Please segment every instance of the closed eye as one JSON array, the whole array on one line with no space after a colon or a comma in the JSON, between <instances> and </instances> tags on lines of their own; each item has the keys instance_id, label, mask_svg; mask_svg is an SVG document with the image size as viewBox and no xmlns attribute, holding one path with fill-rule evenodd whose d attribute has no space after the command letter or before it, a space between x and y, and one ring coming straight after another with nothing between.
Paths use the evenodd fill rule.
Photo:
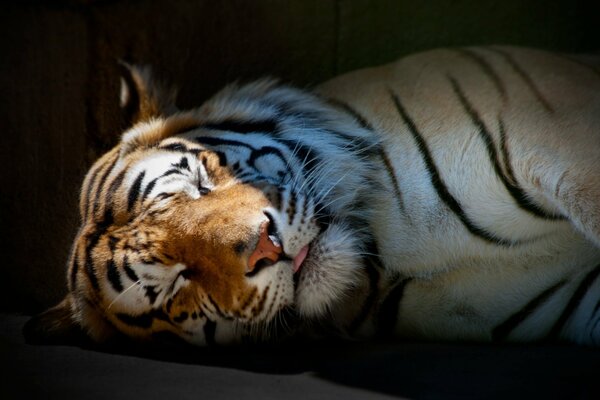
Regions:
<instances>
[{"instance_id":1,"label":"closed eye","mask_svg":"<svg viewBox=\"0 0 600 400\"><path fill-rule=\"evenodd\" d=\"M205 187L200 184L198 186L198 190L201 195L206 195L210 193L212 191L209 188Z\"/></svg>"}]
</instances>

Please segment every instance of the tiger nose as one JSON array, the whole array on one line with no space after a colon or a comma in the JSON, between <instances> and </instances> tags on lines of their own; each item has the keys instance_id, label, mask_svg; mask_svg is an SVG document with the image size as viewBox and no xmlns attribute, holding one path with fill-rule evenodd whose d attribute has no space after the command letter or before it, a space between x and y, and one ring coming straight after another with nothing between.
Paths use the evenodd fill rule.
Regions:
<instances>
[{"instance_id":1,"label":"tiger nose","mask_svg":"<svg viewBox=\"0 0 600 400\"><path fill-rule=\"evenodd\" d=\"M251 273L254 269L263 264L270 265L278 261L282 253L282 248L275 237L270 234L271 221L265 221L260 226L259 240L255 249L250 256L248 260L248 268L247 272Z\"/></svg>"}]
</instances>

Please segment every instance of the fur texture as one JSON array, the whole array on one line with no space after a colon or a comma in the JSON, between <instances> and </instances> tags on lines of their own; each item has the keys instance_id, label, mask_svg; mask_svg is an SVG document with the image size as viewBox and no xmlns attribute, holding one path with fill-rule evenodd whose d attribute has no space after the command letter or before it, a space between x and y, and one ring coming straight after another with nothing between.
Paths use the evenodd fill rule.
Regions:
<instances>
[{"instance_id":1,"label":"fur texture","mask_svg":"<svg viewBox=\"0 0 600 400\"><path fill-rule=\"evenodd\" d=\"M173 93L152 84L148 70L128 69L130 87L123 98L136 124L123 134L121 142L90 169L81 191L82 226L74 243L68 275L70 293L65 301L31 323L51 326L50 332L64 332L56 324L80 327L95 340L105 340L117 331L146 341L166 332L198 345L271 339L282 333L351 337L394 336L436 340L521 341L560 339L587 344L600 344L600 87L600 73L586 64L537 50L489 47L439 50L414 55L385 66L353 72L323 84L311 94L268 80L229 86L199 108L181 112L172 105Z\"/></svg>"}]
</instances>

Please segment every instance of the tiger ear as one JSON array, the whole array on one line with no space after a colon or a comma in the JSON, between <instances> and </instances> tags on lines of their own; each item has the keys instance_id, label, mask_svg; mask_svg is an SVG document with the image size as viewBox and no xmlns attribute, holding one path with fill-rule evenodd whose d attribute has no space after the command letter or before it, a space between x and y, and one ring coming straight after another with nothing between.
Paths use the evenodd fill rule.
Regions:
<instances>
[{"instance_id":1,"label":"tiger ear","mask_svg":"<svg viewBox=\"0 0 600 400\"><path fill-rule=\"evenodd\" d=\"M174 114L177 110L175 103L177 92L175 88L158 81L153 75L151 68L148 66L136 66L120 61L119 66L121 78L120 105L123 112L123 117L125 126L129 127L139 122L148 121L154 118Z\"/></svg>"},{"instance_id":2,"label":"tiger ear","mask_svg":"<svg viewBox=\"0 0 600 400\"><path fill-rule=\"evenodd\" d=\"M59 304L31 318L23 327L23 333L27 342L31 344L64 344L79 343L85 340L85 334L77 322L73 319L72 303L72 299L71 295L67 295Z\"/></svg>"}]
</instances>

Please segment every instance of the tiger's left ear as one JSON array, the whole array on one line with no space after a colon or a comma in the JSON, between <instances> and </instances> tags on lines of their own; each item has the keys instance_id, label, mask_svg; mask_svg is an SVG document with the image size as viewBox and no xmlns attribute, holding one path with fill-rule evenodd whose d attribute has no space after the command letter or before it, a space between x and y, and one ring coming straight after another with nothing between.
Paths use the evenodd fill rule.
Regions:
<instances>
[{"instance_id":1,"label":"tiger's left ear","mask_svg":"<svg viewBox=\"0 0 600 400\"><path fill-rule=\"evenodd\" d=\"M149 66L136 66L120 61L119 66L121 81L120 103L124 118L125 126L129 127L139 122L148 121L154 118L174 114L177 110L175 103L177 93L176 89L165 84L157 80L154 76Z\"/></svg>"}]
</instances>

